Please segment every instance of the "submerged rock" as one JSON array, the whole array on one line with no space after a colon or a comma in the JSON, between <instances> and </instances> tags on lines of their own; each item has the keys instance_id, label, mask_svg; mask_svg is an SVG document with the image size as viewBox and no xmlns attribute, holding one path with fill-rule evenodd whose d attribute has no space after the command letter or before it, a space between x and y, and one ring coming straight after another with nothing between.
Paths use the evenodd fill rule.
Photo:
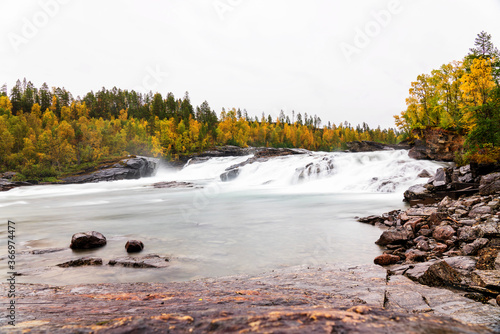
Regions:
<instances>
[{"instance_id":1,"label":"submerged rock","mask_svg":"<svg viewBox=\"0 0 500 334\"><path fill-rule=\"evenodd\" d=\"M164 257L160 257L159 255L152 254L140 257L124 257L110 260L108 264L113 266L116 265L133 268L164 268L168 266L169 258Z\"/></svg>"},{"instance_id":2,"label":"submerged rock","mask_svg":"<svg viewBox=\"0 0 500 334\"><path fill-rule=\"evenodd\" d=\"M90 232L75 233L72 237L70 248L75 249L88 249L101 247L106 245L107 242L105 237L101 233L94 231L88 231Z\"/></svg>"},{"instance_id":3,"label":"submerged rock","mask_svg":"<svg viewBox=\"0 0 500 334\"><path fill-rule=\"evenodd\" d=\"M240 170L239 168L235 168L221 174L220 177L221 181L226 182L236 179L240 172Z\"/></svg>"},{"instance_id":4,"label":"submerged rock","mask_svg":"<svg viewBox=\"0 0 500 334\"><path fill-rule=\"evenodd\" d=\"M73 267L88 266L102 265L103 263L102 259L101 258L93 257L84 257L74 260L72 260L59 264L56 265L63 268Z\"/></svg>"}]
</instances>

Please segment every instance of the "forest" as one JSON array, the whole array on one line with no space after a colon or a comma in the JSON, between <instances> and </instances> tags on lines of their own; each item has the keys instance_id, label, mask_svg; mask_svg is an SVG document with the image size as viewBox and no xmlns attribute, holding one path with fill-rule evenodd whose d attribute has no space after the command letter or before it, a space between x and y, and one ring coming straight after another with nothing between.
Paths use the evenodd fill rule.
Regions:
<instances>
[{"instance_id":1,"label":"forest","mask_svg":"<svg viewBox=\"0 0 500 334\"><path fill-rule=\"evenodd\" d=\"M46 82L38 89L31 82L18 80L9 95L5 85L1 88L0 97L0 171L16 171L18 180L38 180L55 181L62 175L85 169L105 159L130 155L149 155L175 160L182 156L204 151L209 148L222 145L281 147L292 147L326 151L345 149L348 141L367 140L385 143L397 143L399 133L394 129L372 129L366 124L353 127L347 122L336 125L329 123L321 127L321 119L315 115L299 114L286 115L282 110L276 120L270 116L250 117L246 111L234 108L221 111L218 116L205 100L200 106L193 107L187 92L183 98L176 99L171 92L164 97L161 93L140 94L134 91L122 90L115 87L110 90L103 88L97 92L89 92L82 98L74 98L72 94L63 88L49 88Z\"/></svg>"},{"instance_id":2,"label":"forest","mask_svg":"<svg viewBox=\"0 0 500 334\"><path fill-rule=\"evenodd\" d=\"M421 129L430 128L438 128L456 132L465 136L465 154L457 153L456 162L462 164L469 162L486 163L500 163L500 52L491 41L491 35L483 31L475 39L474 48L460 61L454 61L444 65L428 74L422 74L418 76L416 81L412 82L406 102L408 108L395 118L396 125L405 137L418 137Z\"/></svg>"}]
</instances>

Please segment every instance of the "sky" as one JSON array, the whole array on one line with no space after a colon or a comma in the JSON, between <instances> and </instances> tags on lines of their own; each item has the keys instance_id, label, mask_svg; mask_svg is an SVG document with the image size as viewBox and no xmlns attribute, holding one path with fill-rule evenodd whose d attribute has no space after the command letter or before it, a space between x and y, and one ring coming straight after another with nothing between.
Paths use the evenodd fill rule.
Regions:
<instances>
[{"instance_id":1,"label":"sky","mask_svg":"<svg viewBox=\"0 0 500 334\"><path fill-rule=\"evenodd\" d=\"M245 108L251 116L272 115L275 119L281 110L291 116L292 112L319 116L323 122L360 124L365 121L370 127L394 127L393 116L406 109L405 101L411 83L419 74L426 73L454 60L461 60L473 46L476 35L483 30L491 34L493 42L500 49L500 0L358 0L354 1L322 0L105 0L42 0L36 1L0 0L2 16L0 23L0 85L6 83L10 92L17 79L25 78L39 88L45 81L51 87L64 87L76 97L105 87L158 92L165 96L170 91L179 99L188 91L193 106L206 101L219 114L222 109Z\"/></svg>"}]
</instances>

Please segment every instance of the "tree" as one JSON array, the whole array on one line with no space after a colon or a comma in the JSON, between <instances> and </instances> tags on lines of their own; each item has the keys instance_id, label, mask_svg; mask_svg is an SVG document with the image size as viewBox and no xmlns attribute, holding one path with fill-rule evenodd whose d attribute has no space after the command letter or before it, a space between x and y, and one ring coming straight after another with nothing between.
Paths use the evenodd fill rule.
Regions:
<instances>
[{"instance_id":1,"label":"tree","mask_svg":"<svg viewBox=\"0 0 500 334\"><path fill-rule=\"evenodd\" d=\"M499 86L500 82L500 52L493 44L491 40L491 35L483 31L477 35L474 43L475 47L469 49L470 51L466 58L472 61L477 58L488 59L492 61L492 73L495 81Z\"/></svg>"}]
</instances>

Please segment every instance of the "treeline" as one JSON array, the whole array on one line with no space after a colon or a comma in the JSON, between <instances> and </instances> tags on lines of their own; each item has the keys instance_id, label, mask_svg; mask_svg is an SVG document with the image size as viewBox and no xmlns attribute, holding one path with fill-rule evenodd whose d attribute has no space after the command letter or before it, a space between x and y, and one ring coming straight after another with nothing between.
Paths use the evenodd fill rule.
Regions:
<instances>
[{"instance_id":1,"label":"treeline","mask_svg":"<svg viewBox=\"0 0 500 334\"><path fill-rule=\"evenodd\" d=\"M466 136L465 148L467 152L462 156L457 156L457 162L463 163L471 161L482 163L500 162L500 53L491 41L491 36L483 31L476 37L475 46L462 61L455 61L444 65L428 74L419 75L416 81L411 83L410 94L406 101L407 107L399 116L395 116L396 124L406 137L418 136L419 129L430 128L440 128L455 131Z\"/></svg>"},{"instance_id":2,"label":"treeline","mask_svg":"<svg viewBox=\"0 0 500 334\"><path fill-rule=\"evenodd\" d=\"M63 88L49 88L45 82L39 90L30 82L18 80L9 95L5 84L0 91L0 170L13 170L21 173L21 178L36 179L55 177L60 174L85 168L105 158L123 156L129 154L161 156L170 159L175 159L182 155L196 153L218 145L290 147L329 151L344 149L347 142L355 140L368 140L387 143L395 143L399 134L393 129L371 129L365 124L354 127L347 123L336 125L328 124L322 127L320 117L292 113L292 119L282 111L276 120L263 114L261 118L251 118L244 109L221 110L219 118L206 101L195 108L191 104L188 93L181 99L176 99L171 92L165 98L159 93L144 94L115 88L108 90L104 88L96 93L91 92L82 97L75 98Z\"/></svg>"}]
</instances>

